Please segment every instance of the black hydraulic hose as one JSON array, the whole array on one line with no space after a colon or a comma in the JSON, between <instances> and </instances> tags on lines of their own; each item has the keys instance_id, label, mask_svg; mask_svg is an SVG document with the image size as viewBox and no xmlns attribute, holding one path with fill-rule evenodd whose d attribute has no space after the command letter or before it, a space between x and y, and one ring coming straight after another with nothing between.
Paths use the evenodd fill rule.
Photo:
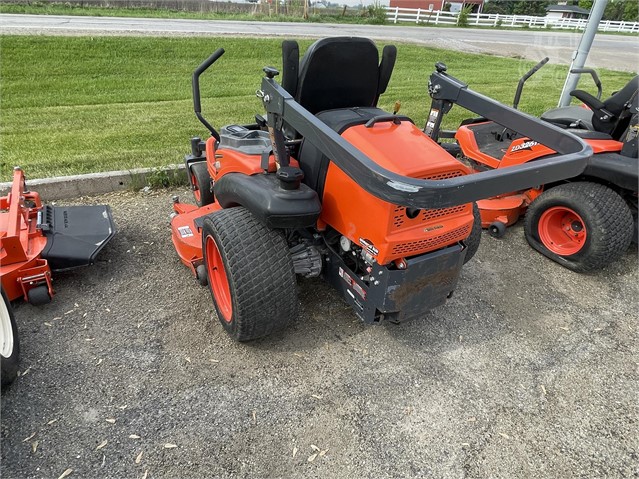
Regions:
<instances>
[{"instance_id":1,"label":"black hydraulic hose","mask_svg":"<svg viewBox=\"0 0 639 479\"><path fill-rule=\"evenodd\" d=\"M222 56L225 52L223 48L217 50L201 64L198 67L194 72L192 76L192 86L194 110L196 116L203 125L210 131L212 136L218 141L220 140L219 134L202 115L201 110L199 79L200 75L205 71Z\"/></svg>"},{"instance_id":2,"label":"black hydraulic hose","mask_svg":"<svg viewBox=\"0 0 639 479\"><path fill-rule=\"evenodd\" d=\"M517 109L520 99L524 84L529 78L541 68L549 61L549 57L546 57L542 60L530 70L519 80L513 104L513 108Z\"/></svg>"}]
</instances>

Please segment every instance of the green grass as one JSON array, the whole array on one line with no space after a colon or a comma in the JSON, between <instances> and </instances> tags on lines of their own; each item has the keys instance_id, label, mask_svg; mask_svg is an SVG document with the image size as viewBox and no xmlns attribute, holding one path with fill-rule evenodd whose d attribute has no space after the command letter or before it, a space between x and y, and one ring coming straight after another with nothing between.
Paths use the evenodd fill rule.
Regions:
<instances>
[{"instance_id":1,"label":"green grass","mask_svg":"<svg viewBox=\"0 0 639 479\"><path fill-rule=\"evenodd\" d=\"M264 112L254 92L259 87L263 65L281 66L280 40L221 38L81 37L1 36L0 47L2 51L0 103L0 181L9 181L14 164L23 167L30 178L145 167L157 167L180 162L189 148L189 138L194 135L208 136L193 114L190 82L192 70L217 47L224 47L227 53L201 78L203 114L215 126L251 122L255 113ZM399 44L398 59L388 91L380 100L381 108L390 109L396 100L402 100L402 113L413 118L418 125L423 125L430 105L427 89L428 78L436 61L446 61L449 73L469 83L471 88L507 103L511 102L518 78L535 62L453 52L418 46ZM548 65L527 82L519 108L536 115L556 105L567 67ZM631 74L601 70L605 96L629 81ZM470 114L456 107L448 116L446 126L452 128ZM302 52L310 43L309 39L299 42ZM593 91L587 78L579 85Z\"/></svg>"}]
</instances>

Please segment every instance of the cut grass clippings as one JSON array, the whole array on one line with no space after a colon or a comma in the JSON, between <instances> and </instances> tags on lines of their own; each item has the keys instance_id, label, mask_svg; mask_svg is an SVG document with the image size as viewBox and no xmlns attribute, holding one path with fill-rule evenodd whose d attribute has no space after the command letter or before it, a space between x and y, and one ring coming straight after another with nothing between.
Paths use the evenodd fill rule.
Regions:
<instances>
[{"instance_id":1,"label":"cut grass clippings","mask_svg":"<svg viewBox=\"0 0 639 479\"><path fill-rule=\"evenodd\" d=\"M190 136L208 137L207 132L194 116L191 94L191 74L198 64L219 47L226 48L226 54L201 77L203 115L216 127L232 123L251 123L256 113L264 113L255 92L260 86L263 66L281 66L281 39L206 38L1 36L0 136L1 140L0 181L9 181L13 165L22 166L29 178L45 177L145 167L159 167L180 162L188 151ZM536 62L447 51L421 46L399 44L395 69L387 92L380 100L380 108L391 110L396 100L403 102L401 112L423 126L430 104L426 83L436 61L445 61L450 74L468 82L471 88L510 105L519 77ZM536 116L556 105L567 67L547 65L526 83L519 107ZM600 70L605 97L631 79L629 73ZM448 116L445 126L453 129L463 119L473 115L455 106ZM594 92L589 78L584 78L579 87ZM304 40L299 42L302 53L312 41Z\"/></svg>"}]
</instances>

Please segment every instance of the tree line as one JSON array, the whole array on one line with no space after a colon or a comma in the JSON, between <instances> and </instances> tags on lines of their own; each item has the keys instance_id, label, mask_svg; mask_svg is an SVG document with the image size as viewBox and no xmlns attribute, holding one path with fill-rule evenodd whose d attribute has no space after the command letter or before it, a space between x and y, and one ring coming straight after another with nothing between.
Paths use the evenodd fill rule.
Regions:
<instances>
[{"instance_id":1,"label":"tree line","mask_svg":"<svg viewBox=\"0 0 639 479\"><path fill-rule=\"evenodd\" d=\"M485 3L481 12L488 14L521 15L546 16L546 8L551 5L556 5L558 2L542 1L523 1L501 0L490 0ZM639 21L639 2L636 0L609 0L603 16L603 20L622 21ZM590 10L593 4L593 0L572 0L566 4L578 6L587 10Z\"/></svg>"}]
</instances>

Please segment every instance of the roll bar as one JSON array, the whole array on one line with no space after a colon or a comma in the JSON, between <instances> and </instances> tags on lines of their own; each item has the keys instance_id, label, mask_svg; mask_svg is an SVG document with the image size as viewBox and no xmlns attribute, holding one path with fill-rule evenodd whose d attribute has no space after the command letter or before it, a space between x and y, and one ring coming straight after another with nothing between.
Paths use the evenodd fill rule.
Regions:
<instances>
[{"instance_id":1,"label":"roll bar","mask_svg":"<svg viewBox=\"0 0 639 479\"><path fill-rule=\"evenodd\" d=\"M549 61L549 57L546 57L537 64L523 76L519 80L514 99L513 104L513 108L518 109L518 107L521 96L525 82Z\"/></svg>"},{"instance_id":2,"label":"roll bar","mask_svg":"<svg viewBox=\"0 0 639 479\"><path fill-rule=\"evenodd\" d=\"M596 99L601 99L602 93L602 85L600 80L595 70L591 68L575 68L570 70L570 73L575 74L581 74L585 73L590 74L596 86L598 91Z\"/></svg>"},{"instance_id":3,"label":"roll bar","mask_svg":"<svg viewBox=\"0 0 639 479\"><path fill-rule=\"evenodd\" d=\"M280 132L284 122L289 125L324 154L350 177L369 193L385 201L403 206L432 209L454 206L579 175L583 172L592 153L591 147L573 134L507 106L469 89L466 84L446 74L444 65L440 65L430 78L429 91L433 100L448 108L454 103L518 132L556 151L556 155L520 165L442 180L426 180L402 176L380 166L296 102L291 95L276 82L272 73L263 78L259 95L272 122ZM285 156L287 152L281 151L279 156Z\"/></svg>"},{"instance_id":4,"label":"roll bar","mask_svg":"<svg viewBox=\"0 0 639 479\"><path fill-rule=\"evenodd\" d=\"M192 89L194 109L195 115L204 126L210 131L212 136L216 138L217 141L220 141L220 135L201 114L200 90L199 83L199 76L203 73L225 53L224 48L218 49L203 62L198 67L194 72L192 76Z\"/></svg>"}]
</instances>

